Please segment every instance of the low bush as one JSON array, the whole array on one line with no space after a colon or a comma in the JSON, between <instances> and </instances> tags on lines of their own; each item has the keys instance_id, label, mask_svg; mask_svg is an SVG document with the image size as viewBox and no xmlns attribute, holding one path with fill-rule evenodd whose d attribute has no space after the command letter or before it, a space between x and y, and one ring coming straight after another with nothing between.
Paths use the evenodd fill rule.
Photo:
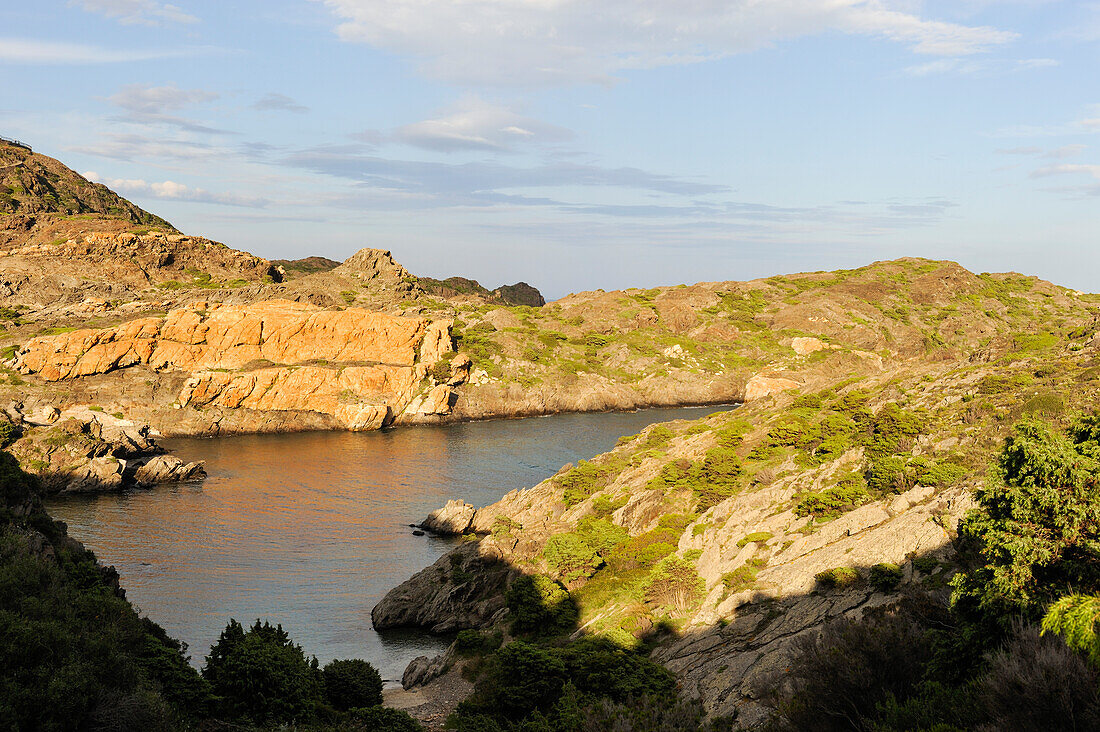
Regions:
<instances>
[{"instance_id":1,"label":"low bush","mask_svg":"<svg viewBox=\"0 0 1100 732\"><path fill-rule=\"evenodd\" d=\"M922 680L931 652L924 629L908 618L897 614L887 614L864 622L840 619L825 625L821 633L801 636L794 641L794 653L789 663L788 688L780 700L779 711L792 729L827 732L871 729L879 705L891 698L902 699L910 695Z\"/></svg>"},{"instance_id":2,"label":"low bush","mask_svg":"<svg viewBox=\"0 0 1100 732\"><path fill-rule=\"evenodd\" d=\"M843 588L854 585L859 579L859 573L854 569L850 567L837 567L820 572L815 575L815 579L822 584L828 587Z\"/></svg>"},{"instance_id":3,"label":"low bush","mask_svg":"<svg viewBox=\"0 0 1100 732\"><path fill-rule=\"evenodd\" d=\"M502 633L498 631L492 632L484 632L473 630L462 630L455 637L455 651L461 655L474 655L493 651L501 646L503 638Z\"/></svg>"},{"instance_id":4,"label":"low bush","mask_svg":"<svg viewBox=\"0 0 1100 732\"><path fill-rule=\"evenodd\" d=\"M575 625L578 615L578 609L573 599L562 585L550 578L543 575L525 575L512 582L505 594L505 600L511 616L513 632L519 633L553 635L571 631Z\"/></svg>"},{"instance_id":5,"label":"low bush","mask_svg":"<svg viewBox=\"0 0 1100 732\"><path fill-rule=\"evenodd\" d=\"M382 680L378 671L368 662L358 659L334 660L325 665L322 670L325 698L331 706L340 711L346 711L353 708L377 706L382 704Z\"/></svg>"},{"instance_id":6,"label":"low bush","mask_svg":"<svg viewBox=\"0 0 1100 732\"><path fill-rule=\"evenodd\" d=\"M596 492L610 483L626 466L625 458L610 456L597 461L580 460L575 467L563 474L556 476L553 480L563 491L563 500L568 507L583 501Z\"/></svg>"},{"instance_id":7,"label":"low bush","mask_svg":"<svg viewBox=\"0 0 1100 732\"><path fill-rule=\"evenodd\" d=\"M584 538L576 533L568 532L550 537L543 550L543 555L551 569L567 586L580 580L592 576L604 562L600 556Z\"/></svg>"},{"instance_id":8,"label":"low bush","mask_svg":"<svg viewBox=\"0 0 1100 732\"><path fill-rule=\"evenodd\" d=\"M1061 638L1052 634L1041 635L1036 628L1017 626L1002 650L993 656L988 669L977 685L977 699L993 730L1091 730L1100 728L1100 678L1081 656L1068 648Z\"/></svg>"},{"instance_id":9,"label":"low bush","mask_svg":"<svg viewBox=\"0 0 1100 732\"><path fill-rule=\"evenodd\" d=\"M696 569L694 563L676 555L671 555L658 563L645 590L646 603L653 608L667 610L678 615L684 614L702 600L705 584Z\"/></svg>"},{"instance_id":10,"label":"low bush","mask_svg":"<svg viewBox=\"0 0 1100 732\"><path fill-rule=\"evenodd\" d=\"M660 700L652 705L673 708L677 706L675 677L667 670L636 652L599 638L587 638L556 648L543 648L520 641L508 644L487 659L472 694L448 720L448 727L461 732L497 730L562 731L581 732L587 708L606 703L637 707L647 699ZM656 729L646 726L638 729Z\"/></svg>"},{"instance_id":11,"label":"low bush","mask_svg":"<svg viewBox=\"0 0 1100 732\"><path fill-rule=\"evenodd\" d=\"M349 712L350 722L354 725L353 729L362 729L368 732L423 732L423 727L405 711L378 706L354 709Z\"/></svg>"},{"instance_id":12,"label":"low bush","mask_svg":"<svg viewBox=\"0 0 1100 732\"><path fill-rule=\"evenodd\" d=\"M737 547L743 547L749 543L760 542L765 542L773 537L772 532L754 532L747 535L737 542Z\"/></svg>"},{"instance_id":13,"label":"low bush","mask_svg":"<svg viewBox=\"0 0 1100 732\"><path fill-rule=\"evenodd\" d=\"M891 563L879 563L871 566L869 577L870 584L876 589L883 592L893 591L901 581L903 577L903 571L898 565Z\"/></svg>"},{"instance_id":14,"label":"low bush","mask_svg":"<svg viewBox=\"0 0 1100 732\"><path fill-rule=\"evenodd\" d=\"M854 481L849 481L819 492L810 492L802 494L798 499L794 509L795 514L799 516L807 516L812 515L816 519L824 519L833 518L872 499L863 485Z\"/></svg>"}]
</instances>

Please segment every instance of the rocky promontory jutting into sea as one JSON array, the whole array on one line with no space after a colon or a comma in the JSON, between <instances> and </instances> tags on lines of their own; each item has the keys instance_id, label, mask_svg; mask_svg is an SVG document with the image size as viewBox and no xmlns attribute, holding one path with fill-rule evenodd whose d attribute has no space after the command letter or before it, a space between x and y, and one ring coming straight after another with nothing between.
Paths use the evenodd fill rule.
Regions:
<instances>
[{"instance_id":1,"label":"rocky promontory jutting into sea","mask_svg":"<svg viewBox=\"0 0 1100 732\"><path fill-rule=\"evenodd\" d=\"M342 263L319 256L274 262L183 232L50 158L0 142L0 319L4 323L2 380L4 611L23 638L49 636L52 658L4 645L19 688L3 700L20 730L34 728L49 677L96 666L72 686L86 690L60 729L217 728L235 723L267 728L297 720L320 729L440 729L446 720L457 730L1040 729L1033 710L1043 709L1056 729L1071 710L1087 729L1100 719L1093 626L1064 642L1065 617L1097 600L1067 593L1100 590L1097 397L1100 393L1099 298L1021 274L975 274L953 262L906 258L845 270L568 295L548 303L529 283L488 288L466 277L418 278L383 249L363 248ZM449 647L440 657L415 657L383 701L377 672L360 660L311 665L281 628L229 624L197 673L176 641L128 605L112 567L106 569L41 508L43 495L125 491L201 480L209 466L165 450L162 437L335 430L427 429L468 420L675 406L741 405L645 428L605 452L544 472L535 486L514 485L479 507L455 484L429 516L407 516L435 553L368 611L379 632L400 628L445 635ZM263 693L238 680L265 642L277 648L261 670ZM94 661L95 618L110 617L109 663ZM1058 701L1043 696L1051 678L1064 685ZM278 710L255 701L265 693L286 701ZM289 682L270 670L291 656Z\"/></svg>"}]
</instances>

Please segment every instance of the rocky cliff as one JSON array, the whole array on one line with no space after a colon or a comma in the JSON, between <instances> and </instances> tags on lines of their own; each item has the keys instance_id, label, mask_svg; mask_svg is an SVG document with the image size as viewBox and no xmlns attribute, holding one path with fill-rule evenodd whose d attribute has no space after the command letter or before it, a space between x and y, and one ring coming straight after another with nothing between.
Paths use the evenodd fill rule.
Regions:
<instances>
[{"instance_id":1,"label":"rocky cliff","mask_svg":"<svg viewBox=\"0 0 1100 732\"><path fill-rule=\"evenodd\" d=\"M430 368L451 350L448 321L386 315L361 309L325 310L307 303L273 300L244 306L199 302L159 317L138 318L111 328L80 329L33 338L14 352L12 367L46 382L69 382L97 377L100 388L114 384L116 393L126 394L122 381L153 376L164 388L156 390L159 398L150 403L115 398L111 403L126 412L155 415L168 431L182 417L166 410L186 410L192 420L205 422L207 430L222 429L221 410L237 410L236 424L254 424L253 430L280 426L265 418L272 413L310 413L328 420L329 426L351 429L378 429L404 413L422 389L431 396L432 381L424 382ZM422 410L449 410L447 385L430 400L421 398L410 417ZM451 359L443 381L461 382L464 361Z\"/></svg>"}]
</instances>

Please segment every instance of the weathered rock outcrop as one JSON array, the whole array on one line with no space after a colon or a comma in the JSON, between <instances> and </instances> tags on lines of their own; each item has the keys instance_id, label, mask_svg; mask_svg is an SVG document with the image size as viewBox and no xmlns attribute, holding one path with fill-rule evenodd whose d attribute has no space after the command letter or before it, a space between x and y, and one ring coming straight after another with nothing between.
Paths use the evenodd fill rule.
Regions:
<instances>
[{"instance_id":1,"label":"weathered rock outcrop","mask_svg":"<svg viewBox=\"0 0 1100 732\"><path fill-rule=\"evenodd\" d=\"M461 500L449 500L442 509L435 510L422 522L421 527L434 533L442 535L461 535L467 532L470 528L476 513L475 507Z\"/></svg>"},{"instance_id":2,"label":"weathered rock outcrop","mask_svg":"<svg viewBox=\"0 0 1100 732\"><path fill-rule=\"evenodd\" d=\"M547 303L539 290L525 282L519 282L512 285L501 285L491 293L508 304L535 307L542 307Z\"/></svg>"},{"instance_id":3,"label":"weathered rock outcrop","mask_svg":"<svg viewBox=\"0 0 1100 732\"><path fill-rule=\"evenodd\" d=\"M243 307L195 302L191 308L172 311L163 318L140 318L114 328L80 330L32 339L15 354L15 367L25 374L36 373L47 382L101 373L139 364L149 365L155 370L239 369L249 363L261 361L294 366L312 361L363 362L403 366L415 365L421 345L429 346L424 355L437 358L445 327L430 328L428 320L390 316L363 310L326 311L307 304L288 301L267 301Z\"/></svg>"},{"instance_id":4,"label":"weathered rock outcrop","mask_svg":"<svg viewBox=\"0 0 1100 732\"><path fill-rule=\"evenodd\" d=\"M372 623L377 630L407 626L425 627L436 633L447 633L470 628L484 627L501 618L504 611L504 591L508 584L518 573L505 562L497 549L486 543L472 543L461 546L389 593L371 612Z\"/></svg>"},{"instance_id":5,"label":"weathered rock outcrop","mask_svg":"<svg viewBox=\"0 0 1100 732\"><path fill-rule=\"evenodd\" d=\"M110 373L138 366L158 372L189 372L173 403L177 408L247 410L262 412L303 411L328 415L340 426L351 429L378 429L399 414L448 414L452 399L451 386L440 384L419 393L427 370L451 349L449 322L388 315L360 309L324 310L304 302L269 301L245 306L196 302L190 308L172 311L162 318L139 318L113 328L79 330L31 339L16 353L12 364L20 371L53 382ZM464 362L457 358L455 371L461 371Z\"/></svg>"},{"instance_id":6,"label":"weathered rock outcrop","mask_svg":"<svg viewBox=\"0 0 1100 732\"><path fill-rule=\"evenodd\" d=\"M158 455L141 464L135 471L133 481L139 485L152 485L160 483L181 482L200 479L206 475L203 461L186 463L177 457L168 455Z\"/></svg>"},{"instance_id":7,"label":"weathered rock outcrop","mask_svg":"<svg viewBox=\"0 0 1100 732\"><path fill-rule=\"evenodd\" d=\"M20 404L12 403L3 412L19 436L9 448L27 470L38 475L46 493L79 493L111 491L159 483L195 480L206 476L202 462L185 462L176 457L162 454L164 450L155 442L150 426L83 407L60 410L50 405L24 415Z\"/></svg>"}]
</instances>

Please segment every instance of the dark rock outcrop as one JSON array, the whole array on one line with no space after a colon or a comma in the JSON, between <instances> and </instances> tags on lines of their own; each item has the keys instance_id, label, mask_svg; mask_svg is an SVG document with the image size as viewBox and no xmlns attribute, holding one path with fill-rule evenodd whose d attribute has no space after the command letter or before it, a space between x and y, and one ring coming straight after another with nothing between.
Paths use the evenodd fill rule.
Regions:
<instances>
[{"instance_id":1,"label":"dark rock outcrop","mask_svg":"<svg viewBox=\"0 0 1100 732\"><path fill-rule=\"evenodd\" d=\"M505 611L504 590L518 572L500 559L501 553L488 540L463 545L390 592L372 609L371 616L374 627L378 630L401 627L423 627L435 633L447 633L467 629L484 627L501 618Z\"/></svg>"},{"instance_id":2,"label":"dark rock outcrop","mask_svg":"<svg viewBox=\"0 0 1100 732\"><path fill-rule=\"evenodd\" d=\"M538 307L545 305L546 301L538 289L524 282L519 282L512 285L504 285L494 290L492 294L511 305Z\"/></svg>"}]
</instances>

